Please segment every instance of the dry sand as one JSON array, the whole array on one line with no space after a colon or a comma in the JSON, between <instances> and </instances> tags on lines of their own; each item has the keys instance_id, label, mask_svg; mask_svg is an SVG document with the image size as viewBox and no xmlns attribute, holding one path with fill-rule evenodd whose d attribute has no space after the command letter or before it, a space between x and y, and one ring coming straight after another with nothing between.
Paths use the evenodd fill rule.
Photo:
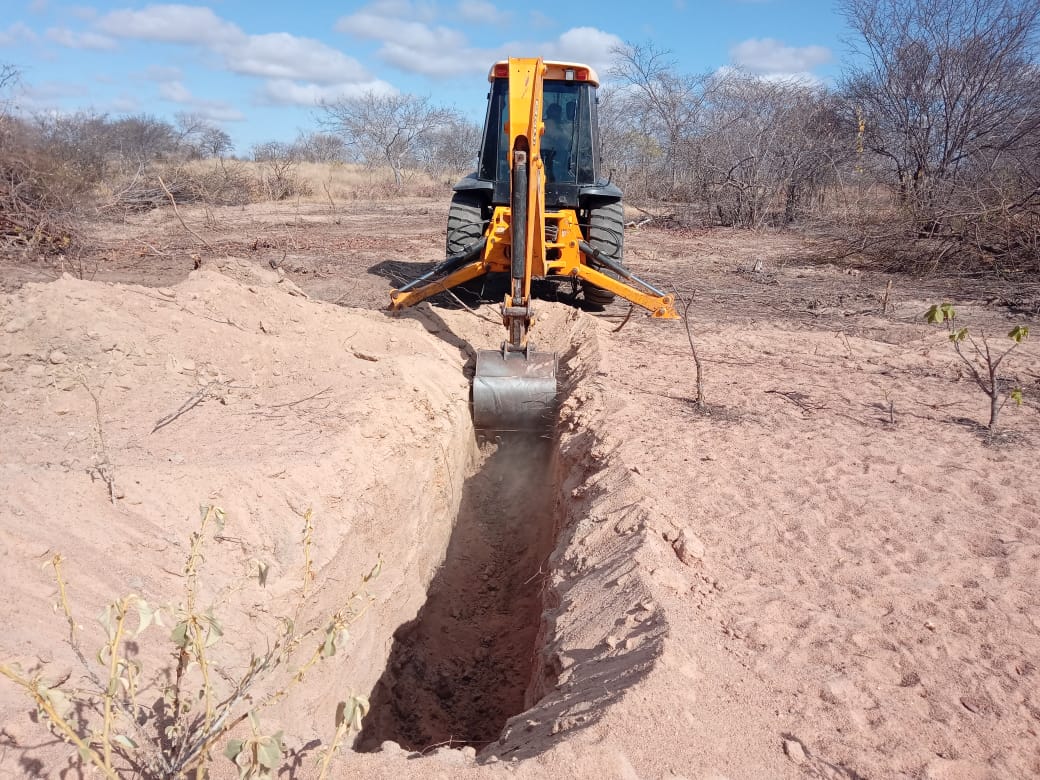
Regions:
<instances>
[{"instance_id":1,"label":"dry sand","mask_svg":"<svg viewBox=\"0 0 1040 780\"><path fill-rule=\"evenodd\" d=\"M286 733L285 777L316 777L315 757L332 736L334 705L352 692L370 695L374 706L356 746L336 758L334 777L871 778L1025 778L1040 775L1040 487L1035 480L1040 362L1036 341L1026 342L1007 362L1028 402L1004 410L1005 437L993 443L980 433L987 401L968 379L941 332L919 320L935 290L901 281L886 313L877 304L886 279L797 261L802 243L790 237L642 232L628 239L632 265L697 290L689 321L706 368L709 415L693 408L692 367L685 327L635 316L616 334L625 306L595 316L558 303L542 303L538 342L562 354L568 378L558 440L527 451L475 441L466 400L471 350L498 342L500 327L461 309L430 305L394 318L373 308L393 266L378 243L379 220L360 211L341 215L356 239L330 259L330 272L271 271L265 255L243 260L208 255L188 277L189 257L154 275L164 287L72 279L21 285L0 299L0 515L4 592L0 658L84 685L45 562L60 551L87 647L100 641L93 618L109 600L134 591L156 604L176 600L199 504L218 504L227 512L227 526L206 548L202 596L225 621L221 660L237 669L299 602L304 573L303 517L312 509L314 581L299 614L302 625L318 625L382 555L372 608L354 625L346 649L262 718ZM0 776L57 777L76 760L31 717L30 703L6 680L0 683ZM421 262L437 256L422 238L436 231L444 210L433 204L401 231ZM961 317L996 334L1023 320L997 308L969 304ZM149 282L146 269L112 262L108 277ZM171 662L167 649L150 658L154 672ZM265 589L255 581L257 561L270 567ZM217 758L214 777L233 776L229 761Z\"/></svg>"}]
</instances>

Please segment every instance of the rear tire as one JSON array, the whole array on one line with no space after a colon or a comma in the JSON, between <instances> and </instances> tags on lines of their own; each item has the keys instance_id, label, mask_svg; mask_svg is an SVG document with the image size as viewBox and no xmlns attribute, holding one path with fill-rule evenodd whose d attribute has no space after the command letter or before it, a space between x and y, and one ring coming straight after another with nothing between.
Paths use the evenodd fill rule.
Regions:
<instances>
[{"instance_id":1,"label":"rear tire","mask_svg":"<svg viewBox=\"0 0 1040 780\"><path fill-rule=\"evenodd\" d=\"M483 237L485 226L483 200L480 196L470 192L454 192L449 209L447 221L446 250L446 257L457 255L470 248ZM459 287L479 298L483 297L487 275L462 283Z\"/></svg>"},{"instance_id":2,"label":"rear tire","mask_svg":"<svg viewBox=\"0 0 1040 780\"><path fill-rule=\"evenodd\" d=\"M621 263L623 259L624 227L623 207L621 202L614 202L590 210L587 236L589 244L608 258ZM615 293L583 280L582 289L586 302L595 306L605 307L614 301ZM606 268L600 268L599 271L614 278L618 278L614 272Z\"/></svg>"},{"instance_id":3,"label":"rear tire","mask_svg":"<svg viewBox=\"0 0 1040 780\"><path fill-rule=\"evenodd\" d=\"M446 256L450 257L461 253L480 240L484 232L483 203L480 197L468 192L458 192L453 195L449 210L447 222L446 251Z\"/></svg>"}]
</instances>

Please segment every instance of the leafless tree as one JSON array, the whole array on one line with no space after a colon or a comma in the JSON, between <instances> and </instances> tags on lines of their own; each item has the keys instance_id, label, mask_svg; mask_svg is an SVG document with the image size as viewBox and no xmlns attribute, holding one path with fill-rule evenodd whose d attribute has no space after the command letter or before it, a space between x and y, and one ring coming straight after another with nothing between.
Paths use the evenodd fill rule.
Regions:
<instances>
[{"instance_id":1,"label":"leafless tree","mask_svg":"<svg viewBox=\"0 0 1040 780\"><path fill-rule=\"evenodd\" d=\"M770 224L788 224L801 217L831 179L835 161L851 153L851 144L842 134L837 106L825 89L794 80L768 80L733 71L718 78L702 111L704 119L700 128L704 196L723 224L756 227Z\"/></svg>"},{"instance_id":2,"label":"leafless tree","mask_svg":"<svg viewBox=\"0 0 1040 780\"><path fill-rule=\"evenodd\" d=\"M387 95L369 92L365 94L321 103L324 125L341 135L347 144L355 150L362 161L373 164L385 161L392 168L397 186L402 185L404 169L414 161L420 148L430 143L435 133L453 118L453 111L433 105L426 97L407 94Z\"/></svg>"},{"instance_id":3,"label":"leafless tree","mask_svg":"<svg viewBox=\"0 0 1040 780\"><path fill-rule=\"evenodd\" d=\"M200 114L189 112L178 112L175 116L179 144L187 157L196 159L211 158L222 158L232 153L234 146L229 134L207 118Z\"/></svg>"},{"instance_id":4,"label":"leafless tree","mask_svg":"<svg viewBox=\"0 0 1040 780\"><path fill-rule=\"evenodd\" d=\"M1031 256L1035 268L1040 266L1040 255L1036 250L1040 200L1035 173L1040 130L1040 71L1037 66L1040 3L1003 0L842 0L840 6L855 34L856 59L846 73L843 88L850 114L858 110L865 120L865 147L885 162L914 237L935 240L935 261L965 253L992 263L1011 257Z\"/></svg>"},{"instance_id":5,"label":"leafless tree","mask_svg":"<svg viewBox=\"0 0 1040 780\"><path fill-rule=\"evenodd\" d=\"M0 64L0 126L6 118L10 110L13 99L11 93L19 82L20 78L20 71L14 64Z\"/></svg>"},{"instance_id":6,"label":"leafless tree","mask_svg":"<svg viewBox=\"0 0 1040 780\"><path fill-rule=\"evenodd\" d=\"M295 151L292 145L288 143L279 141L268 141L254 144L251 150L251 156L254 161L259 162L264 162L280 160L293 160L296 156Z\"/></svg>"},{"instance_id":7,"label":"leafless tree","mask_svg":"<svg viewBox=\"0 0 1040 780\"><path fill-rule=\"evenodd\" d=\"M618 87L612 97L617 109L629 116L628 138L640 135L653 142L642 146L644 151L659 150L661 155L659 174L666 193L670 196L688 194L683 192L690 184L688 174L695 170L697 161L697 131L710 82L707 75L692 76L678 72L669 52L656 48L652 43L640 44L629 43L612 51L615 63L609 74ZM648 188L648 195L655 190Z\"/></svg>"},{"instance_id":8,"label":"leafless tree","mask_svg":"<svg viewBox=\"0 0 1040 780\"><path fill-rule=\"evenodd\" d=\"M332 133L318 132L300 132L292 145L295 156L303 161L315 163L337 163L346 162L349 157L344 140L338 135Z\"/></svg>"},{"instance_id":9,"label":"leafless tree","mask_svg":"<svg viewBox=\"0 0 1040 780\"><path fill-rule=\"evenodd\" d=\"M106 131L109 141L109 153L116 161L137 166L153 161L175 158L178 154L178 135L175 129L169 122L147 114L139 114L119 117L109 122Z\"/></svg>"},{"instance_id":10,"label":"leafless tree","mask_svg":"<svg viewBox=\"0 0 1040 780\"><path fill-rule=\"evenodd\" d=\"M611 86L606 86L600 89L599 100L600 144L603 167L610 179L621 186L630 196L647 197L661 192L660 182L667 176L663 166L666 159L665 146L652 130L653 122L641 111L633 112L634 97L628 89Z\"/></svg>"},{"instance_id":11,"label":"leafless tree","mask_svg":"<svg viewBox=\"0 0 1040 780\"><path fill-rule=\"evenodd\" d=\"M455 176L461 173L467 173L475 169L481 142L481 127L459 115L449 112L442 124L429 133L418 146L416 154L426 170L432 174Z\"/></svg>"}]
</instances>

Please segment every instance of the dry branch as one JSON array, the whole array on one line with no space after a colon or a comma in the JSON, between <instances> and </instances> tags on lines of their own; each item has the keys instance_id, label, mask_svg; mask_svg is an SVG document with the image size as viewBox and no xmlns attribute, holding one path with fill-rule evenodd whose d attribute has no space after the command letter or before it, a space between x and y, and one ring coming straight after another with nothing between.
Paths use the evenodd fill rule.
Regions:
<instances>
[{"instance_id":1,"label":"dry branch","mask_svg":"<svg viewBox=\"0 0 1040 780\"><path fill-rule=\"evenodd\" d=\"M178 208L176 199L163 180L159 175L158 180L162 188L168 197L177 217L184 229L188 232L209 249L213 249L211 245L197 233L188 227L180 213Z\"/></svg>"}]
</instances>

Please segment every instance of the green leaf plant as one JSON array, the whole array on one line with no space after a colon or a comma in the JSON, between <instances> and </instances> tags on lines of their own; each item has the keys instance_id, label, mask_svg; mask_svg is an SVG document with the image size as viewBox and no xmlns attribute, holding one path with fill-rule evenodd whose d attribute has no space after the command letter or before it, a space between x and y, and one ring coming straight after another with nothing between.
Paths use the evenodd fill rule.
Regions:
<instances>
[{"instance_id":1,"label":"green leaf plant","mask_svg":"<svg viewBox=\"0 0 1040 780\"><path fill-rule=\"evenodd\" d=\"M930 306L925 315L927 323L945 326L957 355L967 367L971 378L990 400L990 413L988 427L990 434L995 433L1000 413L1009 400L1021 406L1023 396L1021 388L1010 386L1008 381L999 375L998 371L1005 358L1029 336L1029 328L1018 324L1006 335L1013 343L1002 352L993 349L983 333L977 342L967 327L957 327L956 312L952 304L946 302Z\"/></svg>"}]
</instances>

